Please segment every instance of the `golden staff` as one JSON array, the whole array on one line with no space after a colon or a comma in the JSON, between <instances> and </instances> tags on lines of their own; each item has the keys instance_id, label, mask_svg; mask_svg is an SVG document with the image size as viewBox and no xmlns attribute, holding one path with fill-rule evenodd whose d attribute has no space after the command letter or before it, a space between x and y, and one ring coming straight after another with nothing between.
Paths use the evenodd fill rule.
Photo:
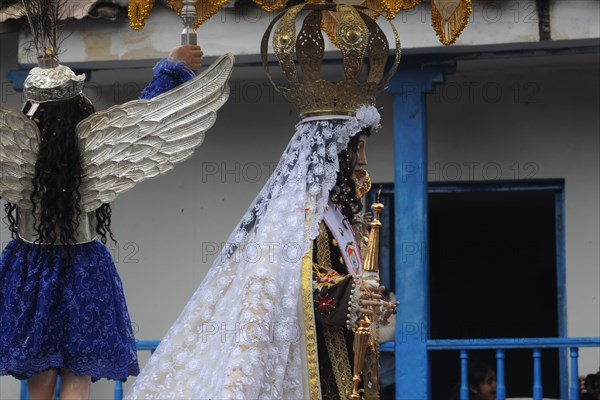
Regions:
<instances>
[{"instance_id":1,"label":"golden staff","mask_svg":"<svg viewBox=\"0 0 600 400\"><path fill-rule=\"evenodd\" d=\"M373 324L376 318L376 311L373 307L369 307L370 312L361 315L357 322L357 326L354 330L355 335L353 345L354 358L353 363L353 389L348 398L352 400L360 400L359 386L362 380L363 370L367 349L369 345L369 341L372 337L372 329L376 327ZM379 202L381 188L377 197L377 202L372 204L371 208L373 212L373 219L371 223L371 231L368 245L364 260L362 279L365 283L367 287L375 288L379 288L379 236L381 224L379 217L385 206ZM378 344L374 339L372 343L375 355L378 353ZM373 384L378 387L378 377L375 375Z\"/></svg>"}]
</instances>

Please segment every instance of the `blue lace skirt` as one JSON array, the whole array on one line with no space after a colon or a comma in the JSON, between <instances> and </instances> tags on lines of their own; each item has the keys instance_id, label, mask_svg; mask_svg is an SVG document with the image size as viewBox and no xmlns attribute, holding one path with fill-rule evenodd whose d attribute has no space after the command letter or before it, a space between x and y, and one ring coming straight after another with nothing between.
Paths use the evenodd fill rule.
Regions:
<instances>
[{"instance_id":1,"label":"blue lace skirt","mask_svg":"<svg viewBox=\"0 0 600 400\"><path fill-rule=\"evenodd\" d=\"M98 241L71 246L69 254L65 254L61 246L43 246L13 240L6 246L0 258L0 375L11 375L18 379L26 379L37 373L51 368L71 370L76 375L90 375L93 381L103 378L125 381L129 375L137 375L139 371L135 342L122 288L122 284L108 249Z\"/></svg>"}]
</instances>

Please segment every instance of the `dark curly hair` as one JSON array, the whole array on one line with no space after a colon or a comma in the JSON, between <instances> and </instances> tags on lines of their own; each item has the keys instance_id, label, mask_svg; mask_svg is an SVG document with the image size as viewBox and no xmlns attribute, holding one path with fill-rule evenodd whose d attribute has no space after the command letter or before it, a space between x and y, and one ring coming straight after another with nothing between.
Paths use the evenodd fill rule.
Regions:
<instances>
[{"instance_id":1,"label":"dark curly hair","mask_svg":"<svg viewBox=\"0 0 600 400\"><path fill-rule=\"evenodd\" d=\"M488 377L488 374L491 374L494 381L496 380L495 370L485 363L480 361L474 361L469 363L467 378L469 387L478 388L480 384L484 383ZM457 383L454 388L452 393L451 400L460 400L460 383ZM471 390L469 390L469 398L472 399L474 398ZM474 396L477 398L477 395Z\"/></svg>"},{"instance_id":2,"label":"dark curly hair","mask_svg":"<svg viewBox=\"0 0 600 400\"><path fill-rule=\"evenodd\" d=\"M6 217L2 220L7 223L12 239L17 239L18 237L17 225L17 221L15 213L16 208L17 208L16 204L11 204L13 203L6 202L4 206Z\"/></svg>"},{"instance_id":3,"label":"dark curly hair","mask_svg":"<svg viewBox=\"0 0 600 400\"><path fill-rule=\"evenodd\" d=\"M358 145L360 136L364 134L370 137L371 131L369 127L353 136L350 140L347 149L338 153L339 163L339 170L337 176L335 185L330 193L330 200L341 208L341 212L348 221L352 223L356 215L360 213L363 207L361 200L357 195L356 184L352 177L355 168L358 162Z\"/></svg>"},{"instance_id":4,"label":"dark curly hair","mask_svg":"<svg viewBox=\"0 0 600 400\"><path fill-rule=\"evenodd\" d=\"M36 234L36 242L67 245L76 241L76 234L82 212L80 204L81 196L79 189L82 181L82 167L79 143L75 128L79 122L94 112L93 105L82 95L67 100L42 103L31 118L37 125L40 131L40 144L35 167L35 173L32 181L33 189L30 199L33 205L34 227ZM106 204L96 210L97 231L103 243L107 243L107 236L114 240L110 227L111 217L111 208ZM16 239L17 223L14 214L16 206L7 204L5 208L11 234ZM27 102L22 112L26 113L32 106Z\"/></svg>"}]
</instances>

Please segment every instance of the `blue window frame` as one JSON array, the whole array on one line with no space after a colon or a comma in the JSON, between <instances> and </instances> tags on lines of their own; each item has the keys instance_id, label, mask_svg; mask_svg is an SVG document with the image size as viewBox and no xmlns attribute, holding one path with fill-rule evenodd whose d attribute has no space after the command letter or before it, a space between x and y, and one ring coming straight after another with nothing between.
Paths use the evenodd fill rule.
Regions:
<instances>
[{"instance_id":1,"label":"blue window frame","mask_svg":"<svg viewBox=\"0 0 600 400\"><path fill-rule=\"evenodd\" d=\"M556 269L556 316L558 324L557 337L567 337L566 297L565 286L565 268L564 207L564 180L552 180L475 182L436 183L428 185L428 197L436 194L469 193L542 192L553 198L554 212L555 261ZM393 184L382 184L381 201L386 205L386 209L382 216L381 243L380 252L381 274L382 284L394 291L397 282L397 275L403 263L402 259L419 252L428 252L429 245L428 240L420 245L415 243L410 248L406 243L402 246L398 246L396 227L415 221L396 221L397 216L394 205L397 201ZM566 350L559 350L559 369L561 398L567 398L568 388L567 357ZM407 336L407 327L399 326L396 331L402 331L401 335ZM412 282L404 282L400 291L412 287ZM374 201L376 195L375 190L369 194L368 202ZM398 353L399 346L387 345L387 349L393 349ZM430 306L430 298L426 296L427 310ZM423 254L422 259L428 262L428 254ZM418 364L422 361L415 361L415 368L419 368ZM431 339L428 330L426 340ZM402 345L410 346L409 341ZM386 265L395 267L386 269ZM396 382L402 377L396 376ZM415 385L423 385L415 381ZM427 361L427 368L431 367ZM404 363L408 362L405 357Z\"/></svg>"}]
</instances>

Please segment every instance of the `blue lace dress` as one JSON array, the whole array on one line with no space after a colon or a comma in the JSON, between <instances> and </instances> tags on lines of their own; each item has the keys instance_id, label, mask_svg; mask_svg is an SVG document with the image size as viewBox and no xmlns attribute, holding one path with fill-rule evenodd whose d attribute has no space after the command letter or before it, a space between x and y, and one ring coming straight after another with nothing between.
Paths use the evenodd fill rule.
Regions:
<instances>
[{"instance_id":1,"label":"blue lace dress","mask_svg":"<svg viewBox=\"0 0 600 400\"><path fill-rule=\"evenodd\" d=\"M110 253L104 245L97 241L69 246L69 252L65 252L63 246L33 244L18 239L10 241L0 256L0 375L11 375L19 379L27 379L37 373L50 369L70 369L75 375L90 375L93 382L103 378L125 381L128 376L139 374L135 341L120 279ZM140 98L149 99L175 87L191 78L195 75L183 64L168 58L158 63L154 70L154 80L142 93Z\"/></svg>"}]
</instances>

